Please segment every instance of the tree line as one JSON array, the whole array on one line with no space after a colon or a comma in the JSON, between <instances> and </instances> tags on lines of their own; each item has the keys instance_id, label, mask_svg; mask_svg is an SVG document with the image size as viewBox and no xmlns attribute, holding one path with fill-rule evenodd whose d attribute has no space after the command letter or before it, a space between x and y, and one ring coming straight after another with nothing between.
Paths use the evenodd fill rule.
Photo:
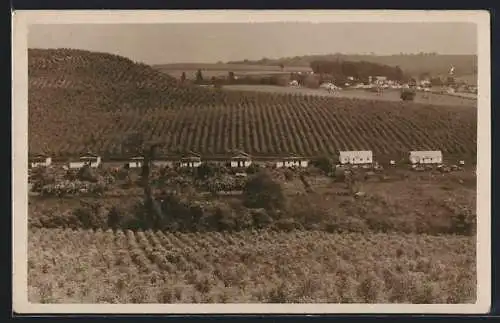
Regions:
<instances>
[{"instance_id":1,"label":"tree line","mask_svg":"<svg viewBox=\"0 0 500 323\"><path fill-rule=\"evenodd\" d=\"M362 82L368 82L371 75L373 77L378 76L384 76L391 80L399 81L403 81L408 78L399 66L392 67L387 65L379 64L363 61L356 62L352 61L345 61L339 60L335 61L318 60L310 62L310 66L315 74L327 74L332 76L337 81L347 81L349 76Z\"/></svg>"}]
</instances>

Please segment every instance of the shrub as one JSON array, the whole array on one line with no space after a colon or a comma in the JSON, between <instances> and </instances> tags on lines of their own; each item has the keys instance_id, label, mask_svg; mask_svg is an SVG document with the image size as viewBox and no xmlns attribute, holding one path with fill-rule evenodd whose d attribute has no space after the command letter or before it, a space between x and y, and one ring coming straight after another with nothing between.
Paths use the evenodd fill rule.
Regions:
<instances>
[{"instance_id":1,"label":"shrub","mask_svg":"<svg viewBox=\"0 0 500 323\"><path fill-rule=\"evenodd\" d=\"M416 95L416 93L412 91L402 91L401 95L400 96L403 101L413 101Z\"/></svg>"},{"instance_id":2,"label":"shrub","mask_svg":"<svg viewBox=\"0 0 500 323\"><path fill-rule=\"evenodd\" d=\"M263 208L269 210L276 210L284 207L285 200L283 192L280 184L273 180L271 176L268 172L262 171L250 177L245 186L244 190L245 206L252 208Z\"/></svg>"},{"instance_id":3,"label":"shrub","mask_svg":"<svg viewBox=\"0 0 500 323\"><path fill-rule=\"evenodd\" d=\"M98 181L98 177L95 171L87 165L83 166L85 167L80 168L77 174L77 178L82 181L96 182Z\"/></svg>"},{"instance_id":4,"label":"shrub","mask_svg":"<svg viewBox=\"0 0 500 323\"><path fill-rule=\"evenodd\" d=\"M333 160L325 156L323 157L321 157L314 160L312 160L311 164L316 167L323 171L324 173L328 174L332 171L333 165Z\"/></svg>"},{"instance_id":5,"label":"shrub","mask_svg":"<svg viewBox=\"0 0 500 323\"><path fill-rule=\"evenodd\" d=\"M477 217L475 213L468 209L463 207L452 214L451 220L452 222L450 232L463 235L474 235L476 232L476 225Z\"/></svg>"},{"instance_id":6,"label":"shrub","mask_svg":"<svg viewBox=\"0 0 500 323\"><path fill-rule=\"evenodd\" d=\"M82 228L91 229L103 228L107 230L109 209L100 203L90 203L82 207L78 208L73 212L80 224Z\"/></svg>"}]
</instances>

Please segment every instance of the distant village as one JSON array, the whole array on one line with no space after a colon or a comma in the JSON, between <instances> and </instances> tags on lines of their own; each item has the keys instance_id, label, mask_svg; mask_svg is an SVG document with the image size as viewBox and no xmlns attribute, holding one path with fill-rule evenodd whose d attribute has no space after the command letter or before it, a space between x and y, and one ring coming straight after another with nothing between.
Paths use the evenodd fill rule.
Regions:
<instances>
[{"instance_id":1,"label":"distant village","mask_svg":"<svg viewBox=\"0 0 500 323\"><path fill-rule=\"evenodd\" d=\"M345 83L341 84L337 82L331 81L323 82L319 87L332 91L347 89L363 89L377 91L375 90L392 89L396 90L413 88L417 91L438 93L441 94L449 94L462 93L477 94L478 89L476 85L471 85L464 82L458 82L452 77L446 82L439 82L440 84L433 84L431 77L426 77L419 80L412 79L409 82L403 83L390 79L386 76L369 76L368 82L361 82L352 76L348 76ZM289 86L296 87L301 85L298 80L293 80L289 82Z\"/></svg>"}]
</instances>

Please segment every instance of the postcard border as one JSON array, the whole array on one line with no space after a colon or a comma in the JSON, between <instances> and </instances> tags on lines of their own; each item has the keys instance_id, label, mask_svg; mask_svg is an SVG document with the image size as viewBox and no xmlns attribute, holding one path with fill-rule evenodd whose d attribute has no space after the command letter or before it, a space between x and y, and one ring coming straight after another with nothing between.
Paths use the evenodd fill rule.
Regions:
<instances>
[{"instance_id":1,"label":"postcard border","mask_svg":"<svg viewBox=\"0 0 500 323\"><path fill-rule=\"evenodd\" d=\"M12 97L12 138L13 248L13 310L17 313L87 313L106 314L110 313L131 314L143 313L160 314L286 314L332 314L395 313L402 314L431 313L439 314L452 313L488 313L491 301L491 128L490 41L490 13L484 10L421 11L413 10L260 10L223 10L183 11L83 10L20 10L12 13ZM325 22L467 22L477 24L478 65L477 207L477 300L475 304L436 304L428 305L406 304L110 304L33 304L28 302L27 289L27 211L28 199L27 170L28 124L27 32L30 24L106 24L203 23L258 23L283 21L308 22L320 23Z\"/></svg>"}]
</instances>

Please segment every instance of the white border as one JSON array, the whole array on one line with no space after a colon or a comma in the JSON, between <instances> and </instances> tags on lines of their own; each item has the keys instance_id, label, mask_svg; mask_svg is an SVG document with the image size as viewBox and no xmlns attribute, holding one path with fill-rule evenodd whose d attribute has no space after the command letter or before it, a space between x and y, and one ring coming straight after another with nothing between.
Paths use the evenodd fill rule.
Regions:
<instances>
[{"instance_id":1,"label":"white border","mask_svg":"<svg viewBox=\"0 0 500 323\"><path fill-rule=\"evenodd\" d=\"M270 313L293 314L349 313L485 313L490 309L491 280L490 219L490 162L491 158L490 147L490 23L489 11L463 11L345 10L255 11L249 10L233 11L144 11L92 10L70 11L27 11L15 11L12 16L13 96L12 119L13 126L12 147L13 176L12 181L13 199L13 310L17 313L158 313L162 314L229 313ZM122 304L118 305L96 304L34 304L28 302L27 289L27 156L28 113L27 98L27 36L28 26L33 24L126 24L189 23L243 23L280 22L284 21L310 22L468 22L477 24L478 62L478 104L477 211L478 217L477 240L477 277L478 281L477 300L476 304L440 305L386 304L183 304L158 305L154 304Z\"/></svg>"}]
</instances>

